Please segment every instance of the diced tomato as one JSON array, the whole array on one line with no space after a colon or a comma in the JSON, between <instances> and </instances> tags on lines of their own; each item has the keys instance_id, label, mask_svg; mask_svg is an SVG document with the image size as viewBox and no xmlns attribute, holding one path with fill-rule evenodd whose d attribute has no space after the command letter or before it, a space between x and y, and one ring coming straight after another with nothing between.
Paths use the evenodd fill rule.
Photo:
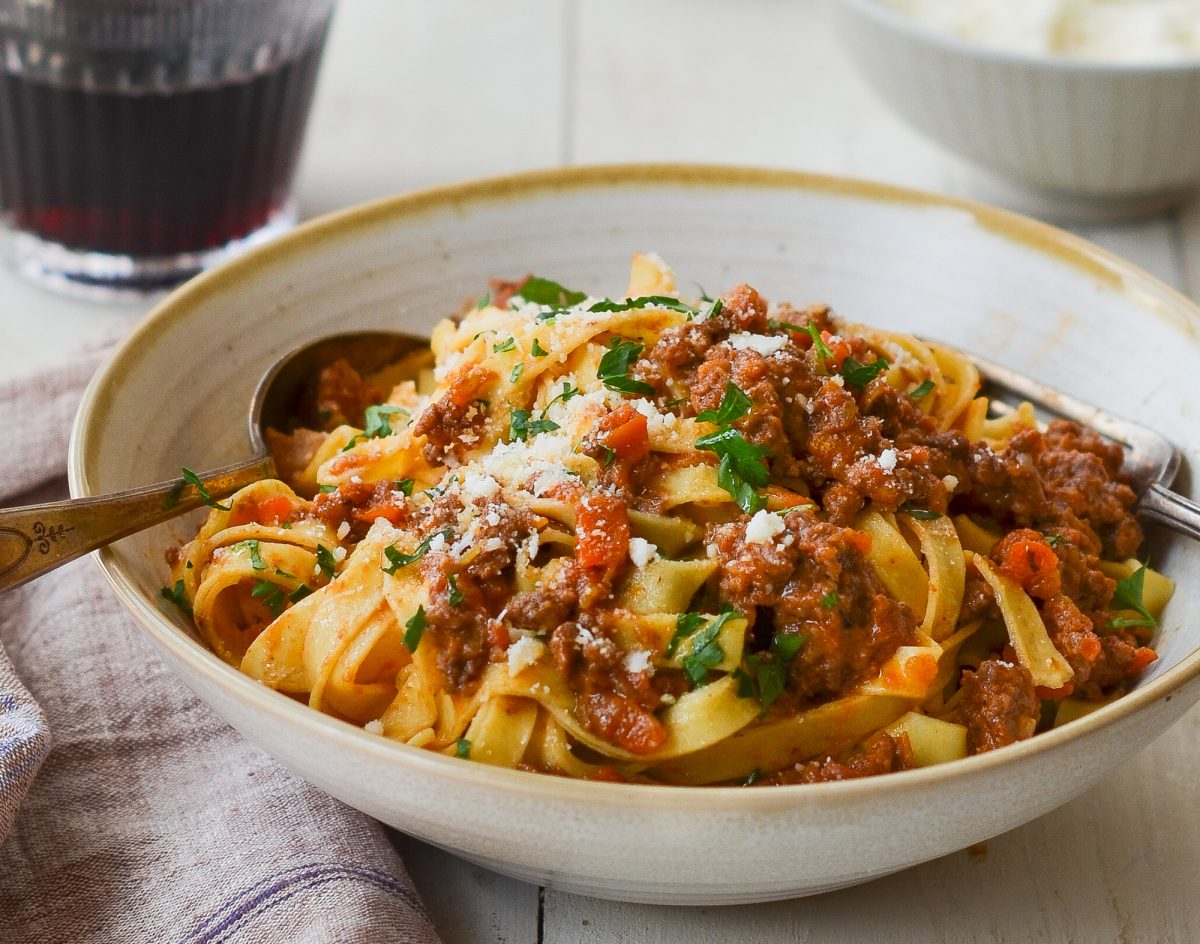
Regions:
<instances>
[{"instance_id":1,"label":"diced tomato","mask_svg":"<svg viewBox=\"0 0 1200 944\"><path fill-rule=\"evenodd\" d=\"M650 712L632 699L613 693L595 693L577 699L576 713L583 725L601 738L633 754L645 755L653 752L661 747L667 739L667 733L661 722Z\"/></svg>"},{"instance_id":2,"label":"diced tomato","mask_svg":"<svg viewBox=\"0 0 1200 944\"><path fill-rule=\"evenodd\" d=\"M615 568L623 562L628 554L631 532L626 504L615 496L599 492L584 498L576 507L576 559L585 567Z\"/></svg>"},{"instance_id":3,"label":"diced tomato","mask_svg":"<svg viewBox=\"0 0 1200 944\"><path fill-rule=\"evenodd\" d=\"M632 465L640 461L648 455L649 447L646 416L629 404L624 404L616 410L602 418L597 424L596 430L602 443L614 452L618 460Z\"/></svg>"},{"instance_id":4,"label":"diced tomato","mask_svg":"<svg viewBox=\"0 0 1200 944\"><path fill-rule=\"evenodd\" d=\"M500 653L506 653L511 643L507 628L499 620L492 620L487 627L487 634L488 640L493 650Z\"/></svg>"},{"instance_id":5,"label":"diced tomato","mask_svg":"<svg viewBox=\"0 0 1200 944\"><path fill-rule=\"evenodd\" d=\"M276 525L288 519L294 510L294 506L291 500L285 496L280 495L259 501L241 501L230 514L229 526L234 527L254 522L263 525Z\"/></svg>"},{"instance_id":6,"label":"diced tomato","mask_svg":"<svg viewBox=\"0 0 1200 944\"><path fill-rule=\"evenodd\" d=\"M872 546L872 539L870 535L864 532L856 531L852 531L847 537L847 543L855 548L864 555L870 554Z\"/></svg>"},{"instance_id":7,"label":"diced tomato","mask_svg":"<svg viewBox=\"0 0 1200 944\"><path fill-rule=\"evenodd\" d=\"M850 345L847 341L840 339L833 341L833 335L828 331L822 331L821 334L822 339L832 352L832 360L836 370L840 370L847 356L849 356L852 350Z\"/></svg>"},{"instance_id":8,"label":"diced tomato","mask_svg":"<svg viewBox=\"0 0 1200 944\"><path fill-rule=\"evenodd\" d=\"M1126 671L1127 677L1134 677L1141 674L1147 667L1158 659L1156 651L1148 647L1138 647L1135 651L1133 658Z\"/></svg>"},{"instance_id":9,"label":"diced tomato","mask_svg":"<svg viewBox=\"0 0 1200 944\"><path fill-rule=\"evenodd\" d=\"M625 783L629 782L627 777L611 765L606 765L599 768L586 779L597 781L620 783Z\"/></svg>"},{"instance_id":10,"label":"diced tomato","mask_svg":"<svg viewBox=\"0 0 1200 944\"><path fill-rule=\"evenodd\" d=\"M1074 691L1074 681L1069 681L1059 688L1050 688L1043 686L1039 686L1035 687L1035 693L1037 698L1041 700L1061 701L1071 695Z\"/></svg>"},{"instance_id":11,"label":"diced tomato","mask_svg":"<svg viewBox=\"0 0 1200 944\"><path fill-rule=\"evenodd\" d=\"M1045 542L1038 540L1017 540L1010 542L1004 550L999 569L1033 596L1047 599L1061 591L1061 582L1058 559L1052 548Z\"/></svg>"},{"instance_id":12,"label":"diced tomato","mask_svg":"<svg viewBox=\"0 0 1200 944\"><path fill-rule=\"evenodd\" d=\"M458 409L464 409L472 402L480 397L481 393L497 379L496 373L481 365L475 364L453 378L448 391L445 395Z\"/></svg>"}]
</instances>

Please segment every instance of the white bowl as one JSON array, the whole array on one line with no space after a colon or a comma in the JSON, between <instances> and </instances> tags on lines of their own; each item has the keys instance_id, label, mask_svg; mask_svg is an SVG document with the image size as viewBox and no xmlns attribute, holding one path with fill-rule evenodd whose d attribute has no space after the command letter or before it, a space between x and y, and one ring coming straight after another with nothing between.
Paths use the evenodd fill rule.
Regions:
<instances>
[{"instance_id":1,"label":"white bowl","mask_svg":"<svg viewBox=\"0 0 1200 944\"><path fill-rule=\"evenodd\" d=\"M1200 425L1179 378L1193 377L1200 358L1198 310L1145 273L1070 235L1000 211L871 184L779 172L715 168L634 166L535 173L400 196L318 220L183 287L156 308L93 381L75 425L70 471L73 494L95 495L234 460L247 450L244 415L255 380L278 352L332 330L390 326L421 331L480 291L489 276L539 272L601 295L621 285L632 249L655 249L672 262L681 278L713 289L746 280L774 299L828 300L847 316L944 339L1018 367L1112 411L1137 415L1177 441L1194 467L1200 460ZM1152 543L1155 564L1180 581L1157 643L1161 657L1132 694L1087 717L1012 747L942 766L852 782L756 789L656 787L575 781L465 762L386 741L262 687L209 653L158 593L168 576L163 551L195 531L193 517L124 540L99 556L107 578L164 660L210 705L244 734L318 787L375 817L498 871L568 890L632 901L707 905L785 898L853 884L933 858L1012 828L1065 803L1145 745L1200 698L1200 620L1184 621L1200 607L1200 546L1176 539Z\"/></svg>"},{"instance_id":2,"label":"white bowl","mask_svg":"<svg viewBox=\"0 0 1200 944\"><path fill-rule=\"evenodd\" d=\"M1180 200L1200 181L1200 62L1134 64L1097 62L1002 51L937 32L878 0L832 0L842 42L879 96L915 129L964 158L1007 179L1045 191L1042 196L1054 214L1113 216L1155 210Z\"/></svg>"}]
</instances>

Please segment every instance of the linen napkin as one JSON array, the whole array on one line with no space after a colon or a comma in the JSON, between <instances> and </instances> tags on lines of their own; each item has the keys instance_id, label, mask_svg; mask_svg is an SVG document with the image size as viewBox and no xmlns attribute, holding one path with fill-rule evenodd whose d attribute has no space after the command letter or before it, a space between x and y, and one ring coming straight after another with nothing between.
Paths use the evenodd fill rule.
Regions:
<instances>
[{"instance_id":1,"label":"linen napkin","mask_svg":"<svg viewBox=\"0 0 1200 944\"><path fill-rule=\"evenodd\" d=\"M430 920L383 826L307 785L229 728L164 667L111 594L92 559L83 559L0 597L0 941L9 942L294 942L438 942ZM0 454L0 504L9 505L61 489L68 433L83 387L112 342L103 336L49 372L0 385L0 427L6 430L6 447Z\"/></svg>"}]
</instances>

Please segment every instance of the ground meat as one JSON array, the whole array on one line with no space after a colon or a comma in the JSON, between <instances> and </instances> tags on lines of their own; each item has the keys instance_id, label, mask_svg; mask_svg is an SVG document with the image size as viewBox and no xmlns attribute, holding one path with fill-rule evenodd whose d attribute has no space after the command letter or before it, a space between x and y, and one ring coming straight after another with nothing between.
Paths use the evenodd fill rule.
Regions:
<instances>
[{"instance_id":1,"label":"ground meat","mask_svg":"<svg viewBox=\"0 0 1200 944\"><path fill-rule=\"evenodd\" d=\"M481 430L487 418L486 408L480 403L489 388L498 378L492 370L481 365L473 365L453 380L447 392L427 407L418 418L413 428L414 435L427 437L422 453L429 464L442 464L451 456L461 462L478 444Z\"/></svg>"},{"instance_id":2,"label":"ground meat","mask_svg":"<svg viewBox=\"0 0 1200 944\"><path fill-rule=\"evenodd\" d=\"M806 416L802 406L818 383L812 376L805 356L792 342L768 357L752 349L736 349L726 343L714 347L697 370L691 385L690 406L695 413L718 409L724 397L728 386L731 382L751 399L749 413L736 422L736 428L749 443L766 448L769 457L768 464L772 475L790 477L799 475L802 467L795 457L799 451L796 440L803 441L808 435Z\"/></svg>"},{"instance_id":3,"label":"ground meat","mask_svg":"<svg viewBox=\"0 0 1200 944\"><path fill-rule=\"evenodd\" d=\"M1080 533L1080 546L1092 554L1101 550L1109 557L1122 558L1133 556L1142 538L1141 528L1131 513L1137 497L1128 486L1115 478L1120 448L1104 442L1096 433L1062 420L1052 422L1044 435L1033 428L1019 431L1004 450L997 452L981 442L973 447L969 461L969 494L964 501L971 506L980 506L1003 524L1044 530L1064 527Z\"/></svg>"},{"instance_id":4,"label":"ground meat","mask_svg":"<svg viewBox=\"0 0 1200 944\"><path fill-rule=\"evenodd\" d=\"M310 515L321 520L337 533L343 524L349 525L348 539L354 542L360 541L377 518L385 518L394 525L401 526L409 520L411 515L406 496L394 488L393 483L387 481L365 482L350 482L342 482L333 492L318 492L311 507Z\"/></svg>"},{"instance_id":5,"label":"ground meat","mask_svg":"<svg viewBox=\"0 0 1200 944\"><path fill-rule=\"evenodd\" d=\"M638 364L637 376L662 391L665 377L669 376L681 379L686 389L692 382L695 371L703 361L709 350L732 334L742 332L763 333L769 331L766 301L753 289L743 284L721 297L722 307L715 316L690 321L678 327L665 331Z\"/></svg>"},{"instance_id":6,"label":"ground meat","mask_svg":"<svg viewBox=\"0 0 1200 944\"><path fill-rule=\"evenodd\" d=\"M800 700L835 697L874 675L899 646L911 642L917 622L908 607L889 596L864 554L864 540L858 532L818 520L813 513L794 511L785 517L786 531L765 544L745 540L747 519L712 528L707 541L716 547L721 566L720 594L741 612L753 616L759 646L767 646L773 633L799 634L806 640L791 667L790 694Z\"/></svg>"},{"instance_id":7,"label":"ground meat","mask_svg":"<svg viewBox=\"0 0 1200 944\"><path fill-rule=\"evenodd\" d=\"M1041 709L1030 674L1025 667L996 659L982 661L977 671L964 671L961 687L962 696L961 711L967 727L968 751L973 754L995 749L1032 736L1040 717Z\"/></svg>"},{"instance_id":8,"label":"ground meat","mask_svg":"<svg viewBox=\"0 0 1200 944\"><path fill-rule=\"evenodd\" d=\"M509 601L509 581L504 577L514 564L517 546L532 531L544 524L544 520L525 510L498 503L477 502L477 515L469 526L472 553L462 558L453 552L453 544L460 539L459 522L465 506L456 494L449 492L438 497L424 512L417 529L424 539L448 531L444 546L430 549L420 561L423 581L429 589L429 599L425 606L426 632L438 651L438 663L450 691L461 691L476 681L488 663L504 659L509 641L507 632L497 617ZM452 603L452 594L462 598Z\"/></svg>"},{"instance_id":9,"label":"ground meat","mask_svg":"<svg viewBox=\"0 0 1200 944\"><path fill-rule=\"evenodd\" d=\"M298 475L305 470L327 438L327 434L309 429L298 429L289 434L284 434L268 427L265 433L265 443L275 463L279 478L296 488Z\"/></svg>"},{"instance_id":10,"label":"ground meat","mask_svg":"<svg viewBox=\"0 0 1200 944\"><path fill-rule=\"evenodd\" d=\"M340 359L321 370L317 378L316 405L316 418L321 429L330 430L341 424L361 426L365 408L382 400L383 396L381 392L365 382L358 372L344 359Z\"/></svg>"},{"instance_id":11,"label":"ground meat","mask_svg":"<svg viewBox=\"0 0 1200 944\"><path fill-rule=\"evenodd\" d=\"M1090 526L1099 537L1106 556L1118 559L1133 557L1143 538L1140 526L1131 513L1137 498L1130 487L1118 479L1122 458L1121 446L1106 442L1095 432L1066 421L1058 420L1050 424L1044 436L1046 448L1038 464L1048 495L1059 511L1067 509Z\"/></svg>"},{"instance_id":12,"label":"ground meat","mask_svg":"<svg viewBox=\"0 0 1200 944\"><path fill-rule=\"evenodd\" d=\"M895 738L884 732L877 732L855 749L839 759L830 756L796 765L759 782L766 785L801 784L837 781L891 773L911 768L913 764L912 751L906 737Z\"/></svg>"},{"instance_id":13,"label":"ground meat","mask_svg":"<svg viewBox=\"0 0 1200 944\"><path fill-rule=\"evenodd\" d=\"M1095 622L1083 613L1068 596L1061 594L1046 602L1042 615L1052 642L1074 670L1073 690L1076 695L1095 700L1103 698L1107 690L1124 681L1128 676L1138 647L1135 639L1120 631L1111 631L1106 626L1103 634L1097 633Z\"/></svg>"},{"instance_id":14,"label":"ground meat","mask_svg":"<svg viewBox=\"0 0 1200 944\"><path fill-rule=\"evenodd\" d=\"M667 733L661 722L649 711L630 698L609 692L598 692L582 696L576 704L576 714L583 726L599 737L633 754L650 754L666 743Z\"/></svg>"}]
</instances>

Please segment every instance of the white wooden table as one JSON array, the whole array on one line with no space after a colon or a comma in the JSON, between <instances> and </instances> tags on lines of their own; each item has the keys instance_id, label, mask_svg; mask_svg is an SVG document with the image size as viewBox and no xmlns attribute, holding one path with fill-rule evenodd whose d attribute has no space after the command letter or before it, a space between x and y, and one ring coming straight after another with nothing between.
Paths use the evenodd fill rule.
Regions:
<instances>
[{"instance_id":1,"label":"white wooden table","mask_svg":"<svg viewBox=\"0 0 1200 944\"><path fill-rule=\"evenodd\" d=\"M901 125L878 104L841 55L818 0L535 0L510 5L478 0L343 0L326 60L302 172L300 192L304 213L315 214L380 195L461 178L560 164L648 160L747 163L863 176L1026 207L1020 195L998 188ZM1196 712L1088 794L1042 819L987 843L985 850L959 853L866 886L810 899L752 907L685 910L611 903L550 891L485 872L404 836L396 841L448 944L607 944L611 942L1014 942L1200 942L1200 712ZM0 271L0 378L51 363L63 348L108 320L134 321L145 305L105 306L62 300ZM1200 298L1200 208L1131 223L1071 227Z\"/></svg>"}]
</instances>

